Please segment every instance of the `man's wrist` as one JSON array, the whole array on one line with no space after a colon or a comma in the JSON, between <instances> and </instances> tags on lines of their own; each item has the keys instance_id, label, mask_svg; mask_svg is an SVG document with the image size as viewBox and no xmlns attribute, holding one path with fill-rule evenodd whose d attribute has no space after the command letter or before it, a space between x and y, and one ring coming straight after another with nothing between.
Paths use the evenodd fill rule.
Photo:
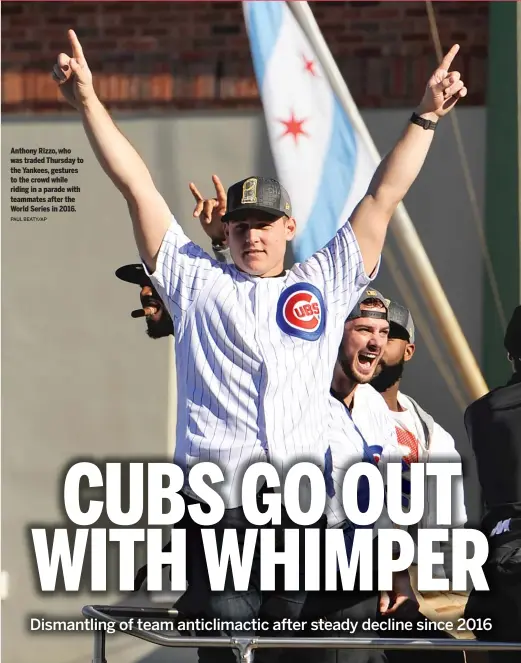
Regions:
<instances>
[{"instance_id":1,"label":"man's wrist","mask_svg":"<svg viewBox=\"0 0 521 663\"><path fill-rule=\"evenodd\" d=\"M436 123L439 121L439 117L436 113L432 112L425 111L420 107L418 107L414 112L415 114L424 119L432 122Z\"/></svg>"},{"instance_id":2,"label":"man's wrist","mask_svg":"<svg viewBox=\"0 0 521 663\"><path fill-rule=\"evenodd\" d=\"M100 100L97 96L95 92L94 92L86 98L82 99L77 102L78 106L78 110L81 112L86 112L91 111L99 107L104 107Z\"/></svg>"}]
</instances>

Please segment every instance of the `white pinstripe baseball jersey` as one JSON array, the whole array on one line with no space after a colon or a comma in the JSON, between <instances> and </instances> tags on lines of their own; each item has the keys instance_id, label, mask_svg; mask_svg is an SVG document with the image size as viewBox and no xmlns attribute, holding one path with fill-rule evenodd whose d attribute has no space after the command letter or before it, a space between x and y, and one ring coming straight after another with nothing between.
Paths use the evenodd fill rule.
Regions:
<instances>
[{"instance_id":1,"label":"white pinstripe baseball jersey","mask_svg":"<svg viewBox=\"0 0 521 663\"><path fill-rule=\"evenodd\" d=\"M175 463L187 471L197 462L210 461L219 465L225 476L224 484L214 487L222 496L228 509L240 505L242 474L252 462L269 460L283 475L295 460L311 459L323 465L327 446L327 414L330 384L346 317L371 279L364 272L363 261L351 226L348 222L324 248L305 262L294 265L280 277L266 278L254 277L213 259L187 237L174 217L161 245L154 274L149 274L174 320L178 395Z\"/></svg>"},{"instance_id":2,"label":"white pinstripe baseball jersey","mask_svg":"<svg viewBox=\"0 0 521 663\"><path fill-rule=\"evenodd\" d=\"M333 470L332 475L335 495L328 499L326 510L329 527L339 527L347 520L342 504L342 485L346 470L353 464L359 462L372 462L381 468L387 462L400 460L401 455L398 444L395 425L384 399L369 383L356 386L351 413L343 403L331 396L329 406L329 438L333 462ZM358 491L358 503L361 511L366 511L369 497L367 486L361 480ZM389 523L385 510L382 517L377 521L374 532L380 527Z\"/></svg>"}]
</instances>

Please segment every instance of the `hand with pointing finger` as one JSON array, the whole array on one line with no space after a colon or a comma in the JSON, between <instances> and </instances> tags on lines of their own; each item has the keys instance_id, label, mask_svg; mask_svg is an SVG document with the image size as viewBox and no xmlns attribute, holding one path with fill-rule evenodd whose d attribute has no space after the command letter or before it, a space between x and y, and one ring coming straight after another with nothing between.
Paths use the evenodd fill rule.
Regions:
<instances>
[{"instance_id":1,"label":"hand with pointing finger","mask_svg":"<svg viewBox=\"0 0 521 663\"><path fill-rule=\"evenodd\" d=\"M73 30L68 30L68 37L72 53L72 57L63 52L59 54L52 71L53 80L58 84L64 97L72 106L78 110L90 100L96 98L96 94L93 86L92 75L83 54L82 48L77 36Z\"/></svg>"},{"instance_id":2,"label":"hand with pointing finger","mask_svg":"<svg viewBox=\"0 0 521 663\"><path fill-rule=\"evenodd\" d=\"M213 175L212 180L214 184L216 194L215 198L208 199L204 199L194 183L190 183L189 187L196 201L196 205L194 209L193 216L200 219L201 226L205 232L215 244L226 244L222 216L226 213L227 203L227 198L225 189L217 175Z\"/></svg>"},{"instance_id":3,"label":"hand with pointing finger","mask_svg":"<svg viewBox=\"0 0 521 663\"><path fill-rule=\"evenodd\" d=\"M467 89L462 81L460 71L449 71L453 61L458 52L460 47L456 44L451 48L429 80L422 100L418 110L418 114L424 116L428 114L432 115L431 119L435 121L448 113L456 104L461 98L465 97L467 93Z\"/></svg>"}]
</instances>

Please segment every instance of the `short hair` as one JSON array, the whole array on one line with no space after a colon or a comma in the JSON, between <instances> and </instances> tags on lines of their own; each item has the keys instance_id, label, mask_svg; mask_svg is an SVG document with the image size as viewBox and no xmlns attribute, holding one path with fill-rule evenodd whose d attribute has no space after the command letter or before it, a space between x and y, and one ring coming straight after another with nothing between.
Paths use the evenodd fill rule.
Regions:
<instances>
[{"instance_id":1,"label":"short hair","mask_svg":"<svg viewBox=\"0 0 521 663\"><path fill-rule=\"evenodd\" d=\"M360 303L360 307L364 306L366 308L375 308L387 310L387 308L379 299L370 297L366 299L365 299L361 302Z\"/></svg>"}]
</instances>

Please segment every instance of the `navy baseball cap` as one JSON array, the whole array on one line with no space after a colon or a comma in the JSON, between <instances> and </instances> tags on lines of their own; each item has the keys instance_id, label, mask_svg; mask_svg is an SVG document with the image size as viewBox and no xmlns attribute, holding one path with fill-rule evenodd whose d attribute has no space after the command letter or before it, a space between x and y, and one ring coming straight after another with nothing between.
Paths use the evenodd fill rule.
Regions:
<instances>
[{"instance_id":1,"label":"navy baseball cap","mask_svg":"<svg viewBox=\"0 0 521 663\"><path fill-rule=\"evenodd\" d=\"M291 217L292 211L291 201L287 192L277 180L263 177L250 177L236 183L229 187L227 195L227 211L221 219L225 222L239 218L249 211L257 211L272 215L274 220L283 216Z\"/></svg>"},{"instance_id":2,"label":"navy baseball cap","mask_svg":"<svg viewBox=\"0 0 521 663\"><path fill-rule=\"evenodd\" d=\"M120 279L126 282L135 284L143 287L147 285L152 286L152 282L145 272L142 264L131 264L120 267L116 270L115 275Z\"/></svg>"},{"instance_id":3,"label":"navy baseball cap","mask_svg":"<svg viewBox=\"0 0 521 663\"><path fill-rule=\"evenodd\" d=\"M415 328L412 316L408 309L397 302L389 300L387 300L389 313L389 322L391 323L391 327L389 337L392 338L392 325L395 325L401 328L408 336L409 343L415 343Z\"/></svg>"},{"instance_id":4,"label":"navy baseball cap","mask_svg":"<svg viewBox=\"0 0 521 663\"><path fill-rule=\"evenodd\" d=\"M358 302L352 310L347 318L349 320L357 319L363 317L371 317L383 319L388 319L388 302L378 290L371 286L367 286L364 290L359 298ZM376 300L382 303L386 310L385 312L380 310L362 309L361 306L363 302L368 300Z\"/></svg>"}]
</instances>

